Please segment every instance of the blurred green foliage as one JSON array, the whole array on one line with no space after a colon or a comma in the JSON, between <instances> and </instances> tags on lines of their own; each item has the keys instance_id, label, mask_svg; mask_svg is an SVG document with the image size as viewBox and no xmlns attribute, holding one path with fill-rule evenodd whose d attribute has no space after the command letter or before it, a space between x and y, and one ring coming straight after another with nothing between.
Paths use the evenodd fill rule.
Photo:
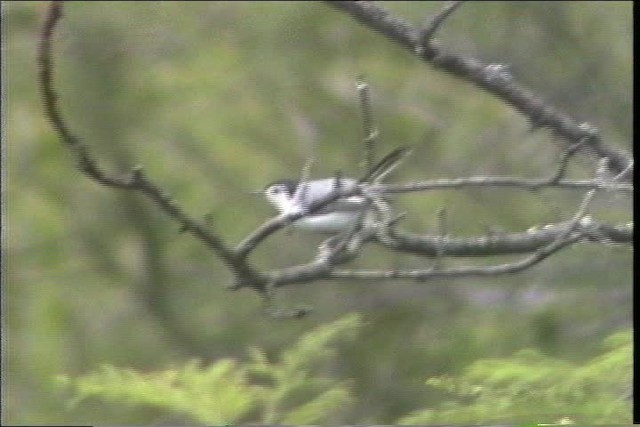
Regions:
<instances>
[{"instance_id":1,"label":"blurred green foliage","mask_svg":"<svg viewBox=\"0 0 640 427\"><path fill-rule=\"evenodd\" d=\"M443 402L437 407L420 411L398 420L398 424L408 424L412 425L440 423L468 424L521 423L564 423L583 425L626 424L632 423L632 390L633 348L632 332L628 330L611 335L605 342L606 352L580 365L575 364L544 355L533 349L522 349L509 358L479 360L467 367L459 377L431 377L426 384L453 394L457 400ZM532 414L531 407L537 408L537 414Z\"/></svg>"},{"instance_id":2,"label":"blurred green foliage","mask_svg":"<svg viewBox=\"0 0 640 427\"><path fill-rule=\"evenodd\" d=\"M3 49L5 88L5 173L4 306L5 325L3 422L14 424L133 424L151 419L148 410L124 415L96 400L65 411L65 399L49 380L58 375L78 376L105 364L148 373L198 358L208 367L223 359L237 359L251 347L261 347L267 355L282 354L302 333L350 312L362 312L367 322L356 340L336 345L335 378L352 380L353 403L337 422L388 423L424 406L434 407L448 398L441 390L423 387L423 378L455 373L479 359L506 357L523 348L535 348L547 355L581 363L596 355L600 339L631 324L631 249L598 245L578 245L521 274L505 277L426 282L329 282L283 289L276 294L276 304L285 308L312 303L315 312L301 320L276 321L264 315L262 301L250 291L232 293L223 289L232 277L219 260L138 195L99 187L81 175L44 118L36 83L36 48L45 2L3 2ZM195 218L211 214L213 225L232 244L274 213L269 206L246 193L287 174L296 176L310 150L315 153L314 177L336 172L358 175L362 134L354 77L364 73L373 91L375 113L381 133L378 155L401 145L412 145L415 153L393 179L397 182L476 175L547 176L562 150L547 131L529 132L527 120L485 93L418 62L405 51L322 3L264 2L70 2L56 37L56 79L63 110L73 131L85 139L107 170L121 174L138 163ZM436 36L446 48L492 63L509 63L514 77L560 109L598 126L607 142L631 150L632 2L470 2L454 14ZM405 226L416 233L434 230L437 209L447 207L452 235L474 236L495 225L511 232L571 217L581 195L561 190L531 194L508 190L463 191L398 197L399 208L409 212ZM321 238L283 231L269 240L251 259L259 267L270 268L302 262L310 257ZM600 220L629 221L631 201L604 193L596 198L591 214ZM388 2L389 10L418 26L442 6L437 2ZM424 267L425 259L406 259L370 248L356 265ZM588 177L594 168L586 158L569 169L571 177ZM483 260L450 260L454 263L479 263Z\"/></svg>"},{"instance_id":3,"label":"blurred green foliage","mask_svg":"<svg viewBox=\"0 0 640 427\"><path fill-rule=\"evenodd\" d=\"M73 406L88 398L94 397L122 407L151 406L186 416L203 425L241 424L282 425L334 424L341 413L347 412L353 401L347 382L314 376L317 367L335 361L337 352L330 346L339 338L353 340L363 325L360 316L348 315L337 321L312 330L285 350L277 363L270 363L262 350L253 348L248 362L242 363L232 359L223 359L205 367L191 361L178 368L145 374L103 365L97 372L76 378L62 377L57 381L75 396L71 402ZM450 423L470 425L501 423L519 423L621 424L631 422L631 408L632 332L627 330L608 337L606 341L607 352L579 366L569 362L544 355L534 349L524 349L507 358L477 360L458 377L443 376L430 378L426 384L455 396L457 400L444 402L434 408L420 410L398 420L397 424L412 425Z\"/></svg>"},{"instance_id":4,"label":"blurred green foliage","mask_svg":"<svg viewBox=\"0 0 640 427\"><path fill-rule=\"evenodd\" d=\"M127 369L121 369L108 365L102 366L97 372L77 378L59 377L58 384L69 389L76 396L70 401L73 406L90 397L97 397L116 404L151 406L189 416L193 421L205 425L224 425L244 423L268 425L280 424L289 425L304 425L318 423L330 423L349 404L351 397L346 382L319 376L313 371L335 359L335 351L329 345L340 339L353 338L362 325L361 316L349 315L337 321L304 334L299 340L284 351L277 363L271 363L262 349L251 348L249 362L240 363L232 359L223 359L203 368L198 362L192 361L180 367L157 372L144 374Z\"/></svg>"}]
</instances>

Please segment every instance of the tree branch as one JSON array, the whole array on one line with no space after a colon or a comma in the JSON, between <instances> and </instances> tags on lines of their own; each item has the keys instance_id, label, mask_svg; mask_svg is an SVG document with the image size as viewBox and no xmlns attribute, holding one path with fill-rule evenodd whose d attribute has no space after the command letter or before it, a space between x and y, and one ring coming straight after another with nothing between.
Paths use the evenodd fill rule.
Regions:
<instances>
[{"instance_id":1,"label":"tree branch","mask_svg":"<svg viewBox=\"0 0 640 427\"><path fill-rule=\"evenodd\" d=\"M560 112L544 102L532 92L517 84L509 74L502 71L503 67L490 64L486 65L475 59L445 52L430 39L424 44L424 35L409 25L406 21L390 15L386 9L369 1L325 1L329 6L349 14L360 23L374 30L408 50L433 66L485 90L513 107L527 118L534 127L544 127L552 129L555 133L571 144L586 141L590 149L597 157L610 159L609 166L615 175L625 170L632 161L632 156L620 149L604 143L595 127L587 123L579 123L571 117Z\"/></svg>"},{"instance_id":2,"label":"tree branch","mask_svg":"<svg viewBox=\"0 0 640 427\"><path fill-rule=\"evenodd\" d=\"M404 193L420 191L443 189L461 189L473 187L508 187L527 190L536 190L547 187L552 188L584 190L595 189L625 192L633 192L633 184L623 184L604 182L593 180L570 180L555 182L550 182L549 179L533 179L510 177L496 177L479 176L475 177L440 179L404 184L377 184L372 187L372 191L377 191L381 193Z\"/></svg>"},{"instance_id":3,"label":"tree branch","mask_svg":"<svg viewBox=\"0 0 640 427\"><path fill-rule=\"evenodd\" d=\"M359 96L362 115L364 138L364 158L365 174L370 173L375 163L375 151L377 139L379 132L375 124L373 113L373 107L371 97L371 92L368 83L364 80L364 76L359 76L356 81L356 86Z\"/></svg>"},{"instance_id":4,"label":"tree branch","mask_svg":"<svg viewBox=\"0 0 640 427\"><path fill-rule=\"evenodd\" d=\"M39 80L45 114L60 137L62 141L69 149L76 160L79 169L91 179L105 186L139 191L153 202L163 211L176 221L181 224L181 229L189 232L203 242L218 255L221 260L234 272L239 281L251 284L261 291L263 287L263 281L255 270L247 264L245 258L236 254L218 235L187 215L183 209L163 191L146 177L141 167L136 167L128 174L118 177L108 175L92 157L89 148L80 138L73 134L67 125L60 111L58 104L58 96L54 88L54 69L52 57L52 41L55 28L62 16L63 2L59 1L51 1L40 38L38 52Z\"/></svg>"}]
</instances>

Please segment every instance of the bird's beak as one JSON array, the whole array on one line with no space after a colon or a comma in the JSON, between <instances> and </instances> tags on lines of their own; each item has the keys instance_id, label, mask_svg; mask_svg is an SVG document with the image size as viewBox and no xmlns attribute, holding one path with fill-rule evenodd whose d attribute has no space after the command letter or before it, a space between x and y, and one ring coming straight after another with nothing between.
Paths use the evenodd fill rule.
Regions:
<instances>
[{"instance_id":1,"label":"bird's beak","mask_svg":"<svg viewBox=\"0 0 640 427\"><path fill-rule=\"evenodd\" d=\"M263 190L255 190L253 191L246 192L249 194L254 195L261 195L263 194Z\"/></svg>"}]
</instances>

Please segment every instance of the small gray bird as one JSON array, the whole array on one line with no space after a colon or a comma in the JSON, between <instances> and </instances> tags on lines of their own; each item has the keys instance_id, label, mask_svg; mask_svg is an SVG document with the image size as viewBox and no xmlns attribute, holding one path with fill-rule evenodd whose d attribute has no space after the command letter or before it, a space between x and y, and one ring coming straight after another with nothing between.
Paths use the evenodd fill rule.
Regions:
<instances>
[{"instance_id":1,"label":"small gray bird","mask_svg":"<svg viewBox=\"0 0 640 427\"><path fill-rule=\"evenodd\" d=\"M266 198L278 211L282 215L290 215L304 212L308 206L317 201L328 197L338 189L348 191L363 183L377 184L396 167L411 151L406 148L398 148L389 153L374 166L364 178L357 180L352 178L334 177L302 182L290 179L279 180L266 186L262 192ZM363 196L352 196L339 199L318 210L295 221L293 225L301 229L321 233L328 233L335 234L353 227L363 211L369 205Z\"/></svg>"}]
</instances>

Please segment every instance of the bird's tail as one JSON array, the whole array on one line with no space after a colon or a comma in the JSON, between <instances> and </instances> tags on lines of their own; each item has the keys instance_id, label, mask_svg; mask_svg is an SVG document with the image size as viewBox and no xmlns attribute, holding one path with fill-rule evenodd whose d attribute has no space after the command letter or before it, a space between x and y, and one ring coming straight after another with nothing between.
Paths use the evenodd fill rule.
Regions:
<instances>
[{"instance_id":1,"label":"bird's tail","mask_svg":"<svg viewBox=\"0 0 640 427\"><path fill-rule=\"evenodd\" d=\"M400 147L392 151L384 157L370 169L366 175L359 182L375 183L379 183L403 161L405 157L411 153L410 149L406 147Z\"/></svg>"}]
</instances>

